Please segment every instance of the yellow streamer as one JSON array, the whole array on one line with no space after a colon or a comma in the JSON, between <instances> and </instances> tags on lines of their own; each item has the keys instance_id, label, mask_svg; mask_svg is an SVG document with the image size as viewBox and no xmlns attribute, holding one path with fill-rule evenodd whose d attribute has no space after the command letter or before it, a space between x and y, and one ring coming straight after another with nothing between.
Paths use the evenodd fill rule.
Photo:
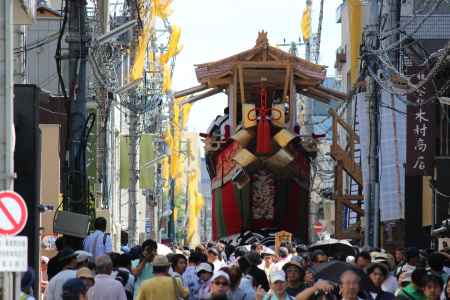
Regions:
<instances>
[{"instance_id":1,"label":"yellow streamer","mask_svg":"<svg viewBox=\"0 0 450 300\"><path fill-rule=\"evenodd\" d=\"M153 0L152 5L152 14L153 16L157 16L161 18L165 19L172 14L172 10L170 6L171 6L172 0Z\"/></svg>"},{"instance_id":2,"label":"yellow streamer","mask_svg":"<svg viewBox=\"0 0 450 300\"><path fill-rule=\"evenodd\" d=\"M199 153L195 147L190 147L189 155L191 158L190 166L189 164L188 168L190 171L188 178L188 207L187 211L188 215L187 230L187 242L192 246L198 242L198 228L199 220L204 203L204 199L198 189L201 178L200 179L200 174ZM195 144L195 136L190 136L191 144Z\"/></svg>"},{"instance_id":3,"label":"yellow streamer","mask_svg":"<svg viewBox=\"0 0 450 300\"><path fill-rule=\"evenodd\" d=\"M167 64L163 66L163 92L166 93L170 90L172 82L172 76L170 68Z\"/></svg>"},{"instance_id":4,"label":"yellow streamer","mask_svg":"<svg viewBox=\"0 0 450 300\"><path fill-rule=\"evenodd\" d=\"M359 51L360 49L362 33L361 12L361 0L349 0L348 5L349 23L350 39L351 37L350 46L351 67L350 71L351 83L355 84L359 76L360 55Z\"/></svg>"},{"instance_id":5,"label":"yellow streamer","mask_svg":"<svg viewBox=\"0 0 450 300\"><path fill-rule=\"evenodd\" d=\"M131 79L132 81L141 79L143 76L145 63L145 59L147 51L147 47L149 40L151 32L153 29L154 23L153 19L144 25L144 29L141 33L138 39L138 44L131 72Z\"/></svg>"},{"instance_id":6,"label":"yellow streamer","mask_svg":"<svg viewBox=\"0 0 450 300\"><path fill-rule=\"evenodd\" d=\"M302 18L301 27L303 38L304 41L308 41L310 39L311 35L311 7L309 6L307 6L304 10Z\"/></svg>"},{"instance_id":7,"label":"yellow streamer","mask_svg":"<svg viewBox=\"0 0 450 300\"><path fill-rule=\"evenodd\" d=\"M160 59L161 61L161 65L163 65L167 64L170 59L171 58L175 56L181 49L179 49L179 42L181 34L181 28L175 25L171 25L171 35L170 37L167 51L163 54L162 54Z\"/></svg>"}]
</instances>

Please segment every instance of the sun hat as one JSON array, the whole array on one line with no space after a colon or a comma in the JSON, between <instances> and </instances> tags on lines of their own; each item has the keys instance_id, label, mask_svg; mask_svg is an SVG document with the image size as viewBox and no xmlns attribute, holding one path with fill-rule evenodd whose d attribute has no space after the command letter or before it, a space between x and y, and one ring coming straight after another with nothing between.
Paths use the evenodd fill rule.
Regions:
<instances>
[{"instance_id":1,"label":"sun hat","mask_svg":"<svg viewBox=\"0 0 450 300\"><path fill-rule=\"evenodd\" d=\"M226 272L219 270L220 271L215 271L211 279L211 282L215 281L216 279L221 278L221 277L226 279L228 282L228 283L230 282L230 278L228 274Z\"/></svg>"},{"instance_id":2,"label":"sun hat","mask_svg":"<svg viewBox=\"0 0 450 300\"><path fill-rule=\"evenodd\" d=\"M286 281L286 277L284 272L280 271L278 271L270 273L270 281L272 284L278 282L276 281L280 281L285 282Z\"/></svg>"},{"instance_id":3,"label":"sun hat","mask_svg":"<svg viewBox=\"0 0 450 300\"><path fill-rule=\"evenodd\" d=\"M152 263L154 267L169 267L170 265L170 263L167 257L162 255L156 255Z\"/></svg>"},{"instance_id":4,"label":"sun hat","mask_svg":"<svg viewBox=\"0 0 450 300\"><path fill-rule=\"evenodd\" d=\"M211 273L213 273L213 270L211 265L207 263L201 263L197 266L196 271L197 275L199 272L203 271Z\"/></svg>"},{"instance_id":5,"label":"sun hat","mask_svg":"<svg viewBox=\"0 0 450 300\"><path fill-rule=\"evenodd\" d=\"M83 267L83 268L78 269L76 275L77 278L83 278L94 279L94 275L92 271L88 268L87 267Z\"/></svg>"}]
</instances>

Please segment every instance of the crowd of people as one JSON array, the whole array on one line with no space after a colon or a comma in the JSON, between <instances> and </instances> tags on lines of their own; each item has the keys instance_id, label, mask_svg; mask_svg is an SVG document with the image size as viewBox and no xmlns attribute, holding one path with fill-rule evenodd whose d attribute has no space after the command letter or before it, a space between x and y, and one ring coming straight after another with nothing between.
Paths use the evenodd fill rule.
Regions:
<instances>
[{"instance_id":1,"label":"crowd of people","mask_svg":"<svg viewBox=\"0 0 450 300\"><path fill-rule=\"evenodd\" d=\"M303 245L283 244L276 252L256 242L249 247L234 247L218 242L199 245L194 249L180 248L167 255L158 255L158 244L152 240L147 240L141 245L120 254L111 251L109 237L105 234L106 222L101 218L95 223L96 231L84 240L84 250L74 251L64 246L60 239L57 243L58 254L50 260L44 259L41 263L46 266L41 273L41 289L46 300L116 300L136 299L141 300L211 300L285 300L289 299L304 300L450 300L449 269L450 256L445 252L420 251L416 248L398 249L392 255L379 249L360 251L353 255L338 255L329 250L311 249ZM31 270L22 277L23 299L31 299L32 275Z\"/></svg>"}]
</instances>

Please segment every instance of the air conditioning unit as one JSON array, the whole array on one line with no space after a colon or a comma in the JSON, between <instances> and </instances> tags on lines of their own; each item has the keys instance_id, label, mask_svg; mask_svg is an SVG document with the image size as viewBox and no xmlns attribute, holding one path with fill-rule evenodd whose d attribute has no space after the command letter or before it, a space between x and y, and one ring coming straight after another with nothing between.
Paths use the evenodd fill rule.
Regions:
<instances>
[{"instance_id":1,"label":"air conditioning unit","mask_svg":"<svg viewBox=\"0 0 450 300\"><path fill-rule=\"evenodd\" d=\"M88 215L81 214L65 211L56 212L54 224L53 229L54 232L72 236L82 238L86 237L88 235L89 225L90 220Z\"/></svg>"}]
</instances>

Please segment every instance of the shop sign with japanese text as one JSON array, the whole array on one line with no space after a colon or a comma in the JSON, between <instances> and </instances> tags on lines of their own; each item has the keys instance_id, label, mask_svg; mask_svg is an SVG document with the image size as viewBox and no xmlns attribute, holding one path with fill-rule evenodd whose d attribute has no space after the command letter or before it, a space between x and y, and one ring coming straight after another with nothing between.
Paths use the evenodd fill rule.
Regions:
<instances>
[{"instance_id":1,"label":"shop sign with japanese text","mask_svg":"<svg viewBox=\"0 0 450 300\"><path fill-rule=\"evenodd\" d=\"M433 95L432 84L433 83L429 82L412 94L408 95L408 101L418 105L408 105L407 114L407 153L406 176L431 176L433 172L434 146L434 113L435 115L434 102L429 98ZM407 74L412 74L411 81L412 84L417 84L426 78L426 74L423 67L410 67Z\"/></svg>"}]
</instances>

